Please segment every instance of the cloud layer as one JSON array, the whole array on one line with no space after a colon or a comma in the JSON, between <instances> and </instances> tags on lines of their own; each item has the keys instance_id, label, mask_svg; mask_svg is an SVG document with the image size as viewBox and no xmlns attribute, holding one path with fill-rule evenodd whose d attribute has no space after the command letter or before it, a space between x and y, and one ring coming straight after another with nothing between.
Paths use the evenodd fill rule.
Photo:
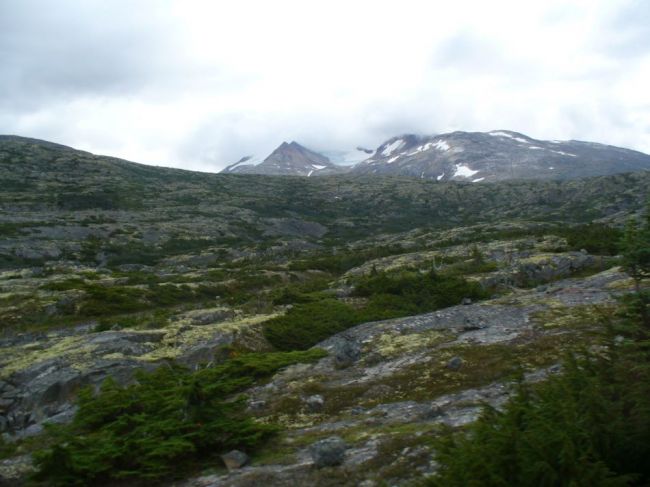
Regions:
<instances>
[{"instance_id":1,"label":"cloud layer","mask_svg":"<svg viewBox=\"0 0 650 487\"><path fill-rule=\"evenodd\" d=\"M146 163L213 171L250 154L265 155L284 140L296 140L318 150L345 150L359 145L376 146L390 136L406 132L437 133L453 130L514 129L539 138L591 140L650 151L650 3L640 0L590 0L529 2L513 1L403 1L307 2L278 0L229 2L152 0L83 0L3 0L0 11L0 132L43 138L89 150Z\"/></svg>"}]
</instances>

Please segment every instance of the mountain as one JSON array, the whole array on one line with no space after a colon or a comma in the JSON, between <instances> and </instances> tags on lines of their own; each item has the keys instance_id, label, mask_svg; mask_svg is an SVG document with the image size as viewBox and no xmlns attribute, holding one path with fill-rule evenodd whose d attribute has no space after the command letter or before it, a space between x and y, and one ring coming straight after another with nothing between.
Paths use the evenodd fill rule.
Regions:
<instances>
[{"instance_id":1,"label":"mountain","mask_svg":"<svg viewBox=\"0 0 650 487\"><path fill-rule=\"evenodd\" d=\"M267 157L262 161L251 156L245 157L221 171L223 173L255 174L270 175L285 175L306 176L332 174L345 171L331 162L328 157L313 151L295 142L284 142Z\"/></svg>"},{"instance_id":2,"label":"mountain","mask_svg":"<svg viewBox=\"0 0 650 487\"><path fill-rule=\"evenodd\" d=\"M419 136L411 134L394 137L383 143L372 156L354 167L353 174L401 175L441 181L454 180L475 182L514 179L569 179L650 170L650 155L627 149L597 143L572 140L566 141L549 141L537 140L517 132L502 130L487 132L455 132L433 136Z\"/></svg>"}]
</instances>

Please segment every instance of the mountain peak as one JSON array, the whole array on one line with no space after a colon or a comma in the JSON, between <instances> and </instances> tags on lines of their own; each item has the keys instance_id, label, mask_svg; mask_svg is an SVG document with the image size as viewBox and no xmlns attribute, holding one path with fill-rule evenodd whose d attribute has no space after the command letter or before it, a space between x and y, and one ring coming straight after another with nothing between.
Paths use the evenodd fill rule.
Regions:
<instances>
[{"instance_id":1,"label":"mountain peak","mask_svg":"<svg viewBox=\"0 0 650 487\"><path fill-rule=\"evenodd\" d=\"M307 176L337 173L343 171L339 167L331 162L328 157L309 149L294 141L289 142L283 141L264 161L257 165L253 165L246 162L243 164L239 162L227 167L221 172L230 173L262 174L271 175L288 175Z\"/></svg>"}]
</instances>

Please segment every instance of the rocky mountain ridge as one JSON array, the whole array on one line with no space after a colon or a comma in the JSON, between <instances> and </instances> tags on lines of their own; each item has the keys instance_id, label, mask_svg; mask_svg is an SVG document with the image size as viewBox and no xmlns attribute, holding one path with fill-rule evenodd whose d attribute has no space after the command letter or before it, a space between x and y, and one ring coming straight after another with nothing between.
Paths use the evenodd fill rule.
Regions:
<instances>
[{"instance_id":1,"label":"rocky mountain ridge","mask_svg":"<svg viewBox=\"0 0 650 487\"><path fill-rule=\"evenodd\" d=\"M487 132L455 132L433 136L418 136L411 134L393 137L378 147L373 156L355 166L352 172L357 174L398 175L445 181L451 180L474 182L486 182L513 179L571 179L629 172L650 170L650 156L637 151L596 143L571 140L567 141L549 141L537 140L517 132L502 130Z\"/></svg>"},{"instance_id":2,"label":"rocky mountain ridge","mask_svg":"<svg viewBox=\"0 0 650 487\"><path fill-rule=\"evenodd\" d=\"M497 130L489 132L457 132L435 135L424 135L406 134L394 137L381 144L376 150L360 148L349 153L331 153L344 166L333 164L324 156L303 148L296 143L283 144L261 163L253 158L247 157L223 170L224 173L299 175L303 176L331 174L348 170L353 174L406 176L443 181L491 182L512 179L571 179L650 170L650 156L637 151L598 143L573 140L564 141L554 140L550 141L538 140L517 132L505 130Z\"/></svg>"}]
</instances>

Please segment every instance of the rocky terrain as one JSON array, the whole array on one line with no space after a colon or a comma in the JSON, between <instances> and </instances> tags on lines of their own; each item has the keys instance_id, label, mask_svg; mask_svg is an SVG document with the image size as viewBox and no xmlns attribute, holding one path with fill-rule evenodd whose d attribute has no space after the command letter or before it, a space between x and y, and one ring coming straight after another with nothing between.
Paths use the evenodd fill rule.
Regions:
<instances>
[{"instance_id":1,"label":"rocky terrain","mask_svg":"<svg viewBox=\"0 0 650 487\"><path fill-rule=\"evenodd\" d=\"M498 407L507 399L516 367L523 366L529 381L540 380L559 369L558 363L566 351L592 340L601 320L614 310L614 295L626 289L628 278L614 268L585 279L560 280L550 285L475 304L462 305L423 315L360 325L317 345L330 351L330 356L312 365L295 365L278 374L268 384L251 391L249 407L263 419L272 419L286 425L286 433L259 462L231 473L216 473L188 481L186 486L209 486L296 485L402 485L436 469L427 440L443 425L458 427L476 419L485 403ZM323 471L314 467L313 445L332 437L341 437L345 450L341 466Z\"/></svg>"},{"instance_id":2,"label":"rocky terrain","mask_svg":"<svg viewBox=\"0 0 650 487\"><path fill-rule=\"evenodd\" d=\"M177 362L195 371L223 363L233 355L277 349L268 333L268 324L308 303L352 310L370 309L375 295L358 293L377 275L391 282L433 274L477 285L477 297L457 295L453 304L422 313L408 313L409 307L397 308L390 318L355 322L315 343L328 354L315 362L291 365L246 389L246 413L259 423L279 425L281 430L258 449L210 458L184 477L166 483L189 486L318 485L405 485L435 471L431 441L444 426L459 427L475 420L483 403L499 406L507 399L516 376L537 382L556 372L565 352L582 347L598 349L601 331L617 312L618 297L632 289L632 281L621 269L616 244L624 220L641 212L650 186L650 173L621 174L569 181L511 181L482 185L408 178L332 176L308 179L251 175L211 175L144 166L31 139L0 137L0 430L0 484L19 485L33 468L31 457L49 442L45 423L67 424L75 415L79 390L88 385L97 388L107 377L131 385L138 370L154 370ZM303 325L316 326L317 315Z\"/></svg>"}]
</instances>

